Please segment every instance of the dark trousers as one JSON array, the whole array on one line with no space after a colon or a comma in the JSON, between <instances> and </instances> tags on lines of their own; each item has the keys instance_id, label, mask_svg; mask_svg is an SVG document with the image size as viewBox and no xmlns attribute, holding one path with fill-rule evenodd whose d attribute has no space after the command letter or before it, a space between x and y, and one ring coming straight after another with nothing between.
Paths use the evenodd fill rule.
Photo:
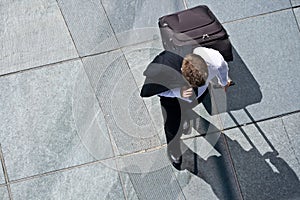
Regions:
<instances>
[{"instance_id":1,"label":"dark trousers","mask_svg":"<svg viewBox=\"0 0 300 200\"><path fill-rule=\"evenodd\" d=\"M197 99L196 99L191 103L185 101L177 98L161 97L160 98L161 105L164 122L164 129L168 147L168 152L178 158L181 154L180 143L180 138L182 135L183 125L186 120L188 120L187 111L192 109L200 103L203 103L205 107L210 114L211 108L211 102L210 95L208 89Z\"/></svg>"}]
</instances>

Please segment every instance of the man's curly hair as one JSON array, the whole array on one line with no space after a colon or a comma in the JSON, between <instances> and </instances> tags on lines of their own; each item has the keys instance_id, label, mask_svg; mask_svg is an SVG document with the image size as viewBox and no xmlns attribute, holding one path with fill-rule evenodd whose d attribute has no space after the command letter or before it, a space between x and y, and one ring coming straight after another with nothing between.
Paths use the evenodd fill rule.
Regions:
<instances>
[{"instance_id":1,"label":"man's curly hair","mask_svg":"<svg viewBox=\"0 0 300 200\"><path fill-rule=\"evenodd\" d=\"M205 85L208 75L208 67L206 63L202 57L196 54L189 54L185 56L183 61L181 70L183 75L193 88L194 87L199 87Z\"/></svg>"}]
</instances>

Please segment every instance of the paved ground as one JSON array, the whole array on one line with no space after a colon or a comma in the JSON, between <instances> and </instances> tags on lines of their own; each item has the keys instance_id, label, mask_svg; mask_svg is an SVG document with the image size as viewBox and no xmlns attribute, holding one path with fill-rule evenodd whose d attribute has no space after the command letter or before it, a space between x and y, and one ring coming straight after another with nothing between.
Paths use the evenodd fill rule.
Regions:
<instances>
[{"instance_id":1,"label":"paved ground","mask_svg":"<svg viewBox=\"0 0 300 200\"><path fill-rule=\"evenodd\" d=\"M277 200L300 199L300 124L299 77L300 71L300 0L275 0L271 1L255 0L244 1L232 0L163 0L88 0L39 0L21 1L5 0L0 3L0 41L1 46L0 63L0 156L3 170L0 170L0 200L59 199L189 199L216 199ZM218 89L212 89L218 105L225 109L218 115L209 116L200 105L193 113L195 130L183 140L185 170L180 172L171 167L166 157L161 115L157 97L142 100L138 94L144 79L142 73L147 65L162 49L157 22L159 16L205 3L212 9L228 31L234 48L234 62L230 63L230 76L237 84L228 90L227 97ZM206 137L198 137L199 127L205 127L213 132ZM201 125L203 118L210 122Z\"/></svg>"}]
</instances>

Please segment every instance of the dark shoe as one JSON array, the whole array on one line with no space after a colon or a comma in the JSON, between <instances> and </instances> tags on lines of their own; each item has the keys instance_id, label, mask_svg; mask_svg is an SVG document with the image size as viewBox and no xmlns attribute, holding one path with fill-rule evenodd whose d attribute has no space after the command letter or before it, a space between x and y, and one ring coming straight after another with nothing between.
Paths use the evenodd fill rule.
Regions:
<instances>
[{"instance_id":1,"label":"dark shoe","mask_svg":"<svg viewBox=\"0 0 300 200\"><path fill-rule=\"evenodd\" d=\"M184 135L188 135L191 134L192 130L191 121L189 120L187 120L183 122L183 128L182 132Z\"/></svg>"},{"instance_id":2,"label":"dark shoe","mask_svg":"<svg viewBox=\"0 0 300 200\"><path fill-rule=\"evenodd\" d=\"M182 156L176 157L171 154L169 154L169 158L172 164L177 170L181 170L182 158Z\"/></svg>"}]
</instances>

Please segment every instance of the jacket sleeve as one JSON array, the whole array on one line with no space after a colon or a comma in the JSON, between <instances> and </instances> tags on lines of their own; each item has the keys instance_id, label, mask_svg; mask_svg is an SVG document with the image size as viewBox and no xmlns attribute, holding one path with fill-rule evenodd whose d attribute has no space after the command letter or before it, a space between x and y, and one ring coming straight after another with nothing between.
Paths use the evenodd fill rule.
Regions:
<instances>
[{"instance_id":1,"label":"jacket sleeve","mask_svg":"<svg viewBox=\"0 0 300 200\"><path fill-rule=\"evenodd\" d=\"M140 94L141 97L148 97L159 94L168 90L176 88L182 87L182 85L186 85L187 81L183 78L182 74L172 67L172 64L169 63L169 60L173 60L172 58L166 57L169 55L164 54L160 54L149 64L143 74L146 78ZM179 65L181 64L180 62Z\"/></svg>"}]
</instances>

